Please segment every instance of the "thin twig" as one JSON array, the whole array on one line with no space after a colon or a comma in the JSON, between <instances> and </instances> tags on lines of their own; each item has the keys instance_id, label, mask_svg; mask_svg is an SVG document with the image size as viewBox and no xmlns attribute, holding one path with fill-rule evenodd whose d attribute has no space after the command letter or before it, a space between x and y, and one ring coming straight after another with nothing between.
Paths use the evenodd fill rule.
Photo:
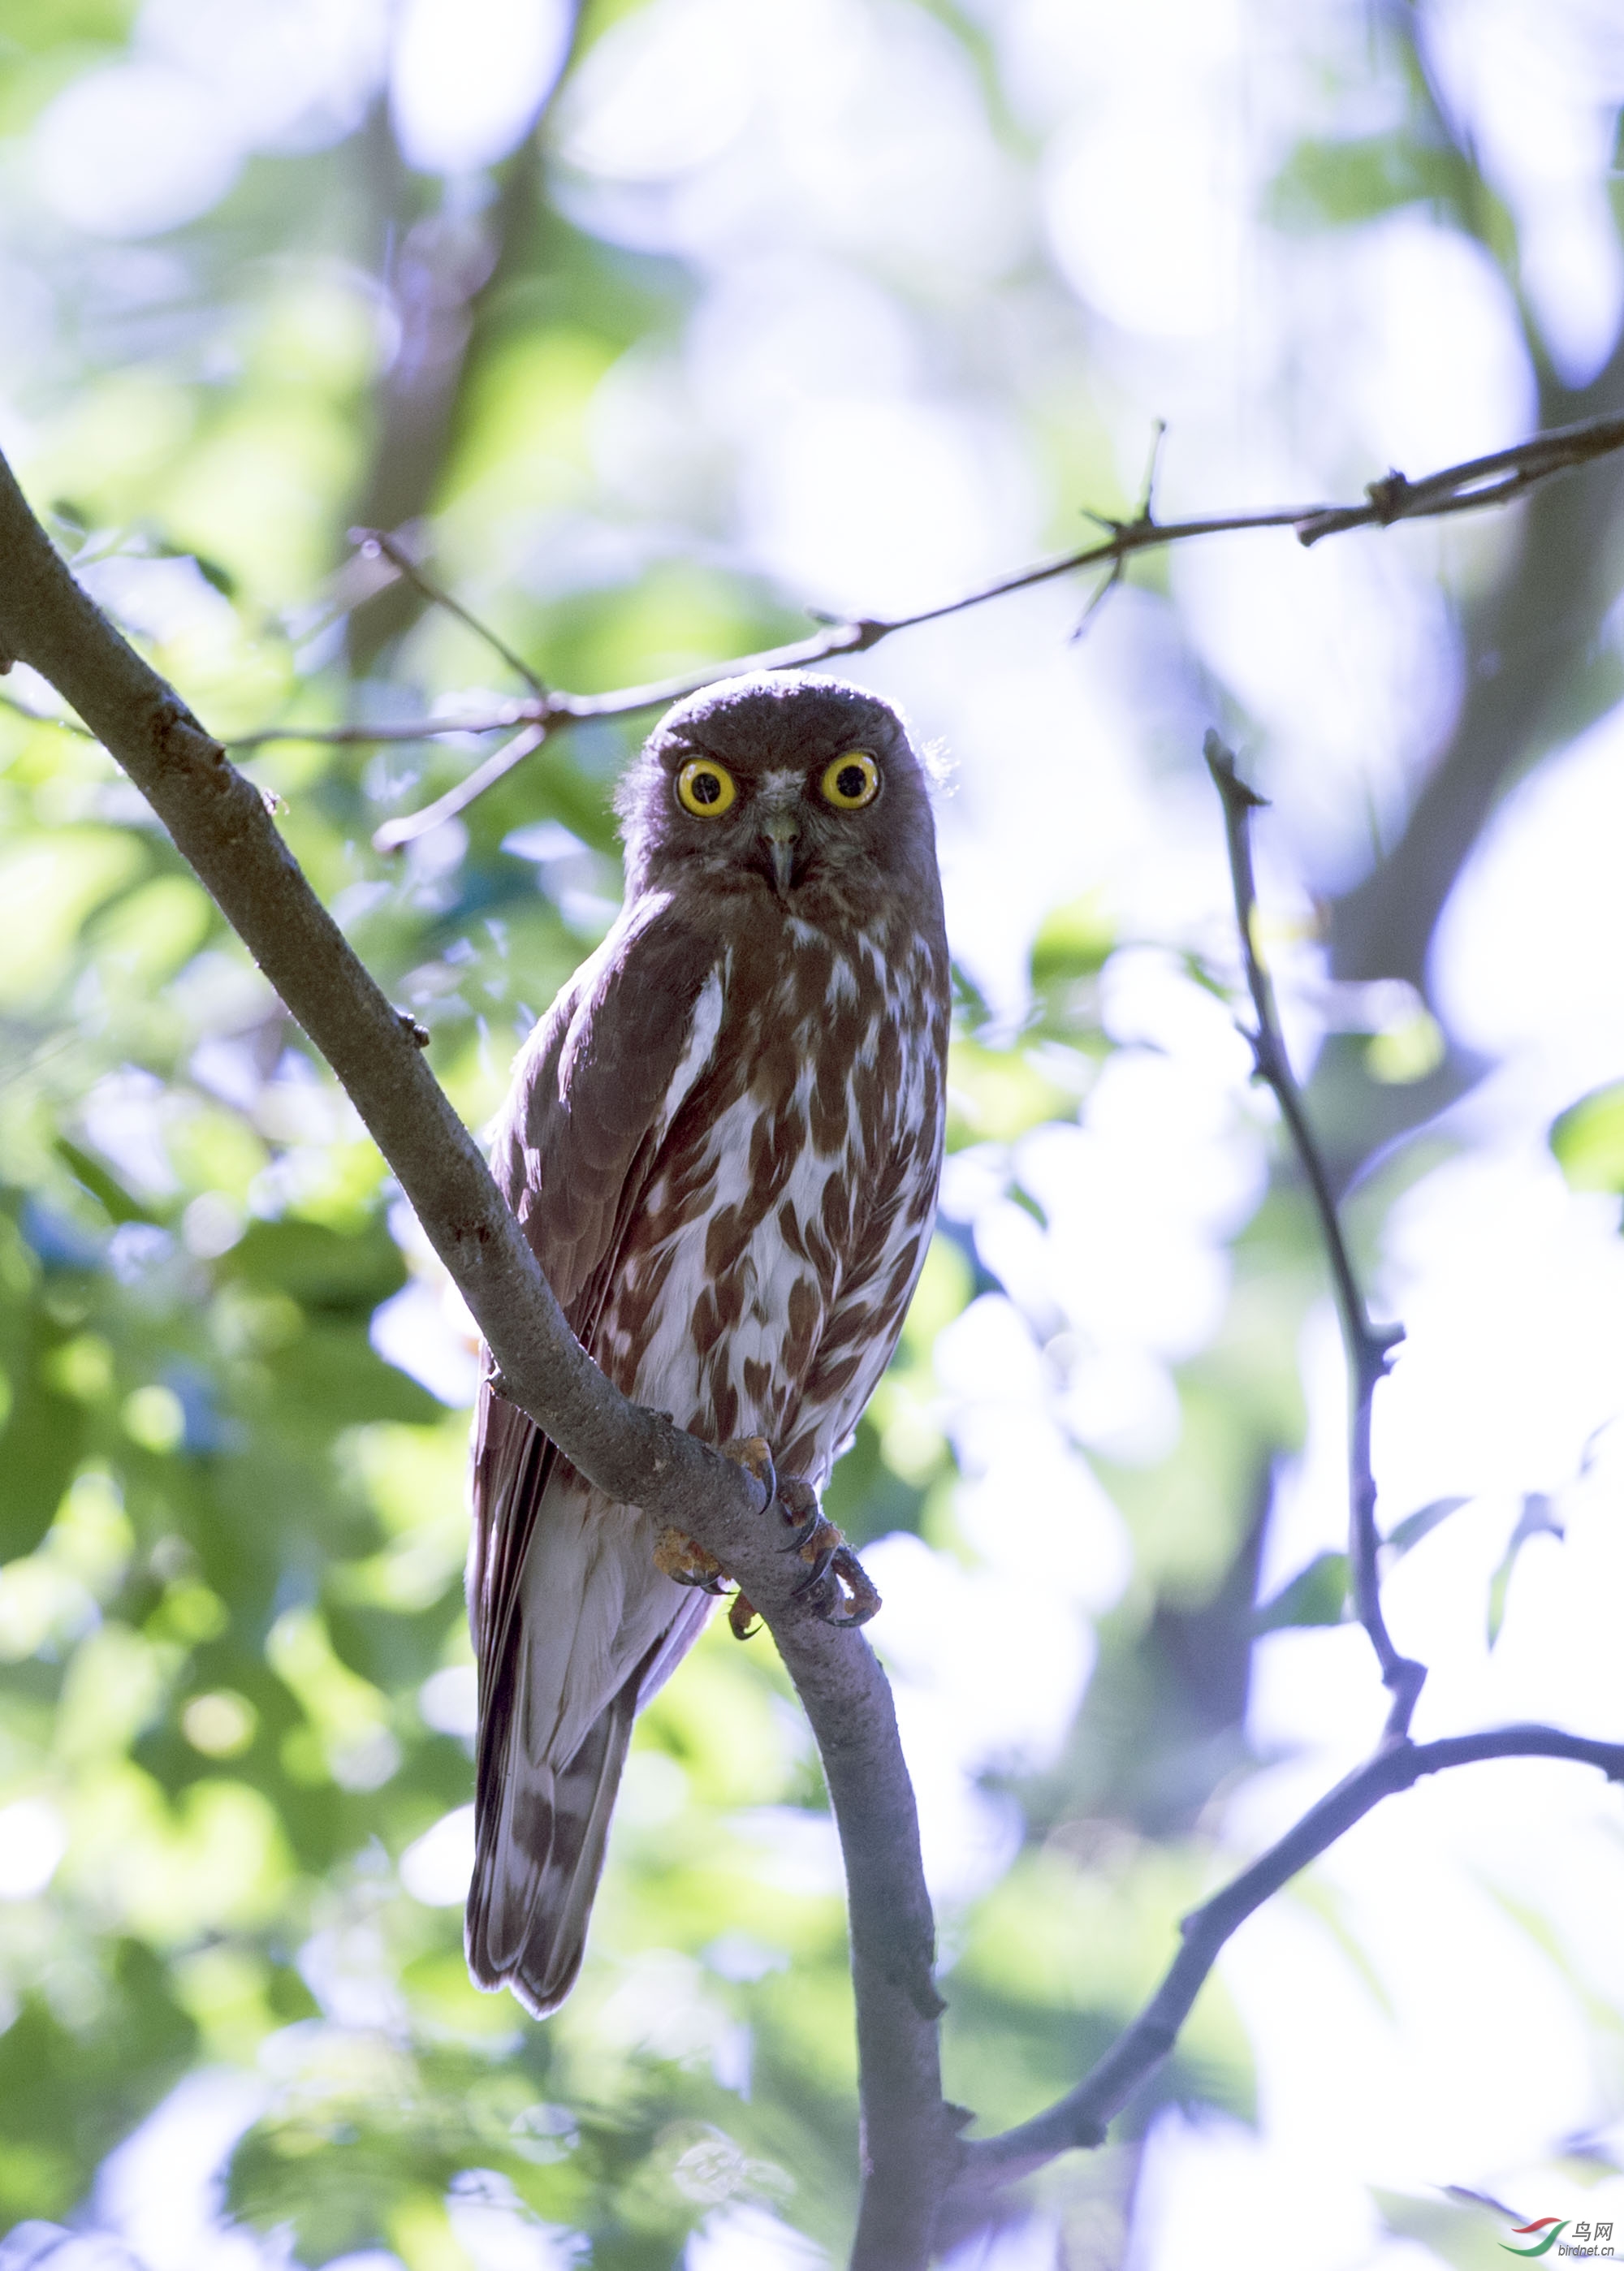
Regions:
<instances>
[{"instance_id":1,"label":"thin twig","mask_svg":"<svg viewBox=\"0 0 1624 2271\"><path fill-rule=\"evenodd\" d=\"M1148 455L1138 519L1146 524L1153 522L1156 483L1159 468L1161 453L1167 432L1166 420L1158 417L1153 421L1151 443Z\"/></svg>"},{"instance_id":2,"label":"thin twig","mask_svg":"<svg viewBox=\"0 0 1624 2271\"><path fill-rule=\"evenodd\" d=\"M540 692L482 717L366 728L272 727L236 739L230 746L248 749L273 741L299 740L338 746L381 743L625 715L666 704L726 676L809 666L868 650L898 631L933 622L1104 562L1114 566L1093 606L1113 587L1131 555L1209 534L1290 527L1305 547L1348 530L1478 510L1508 502L1551 476L1624 448L1624 417L1611 414L1537 436L1508 450L1455 465L1413 482L1397 471L1369 485L1362 505L1297 505L1160 525L1150 510L1157 461L1153 452L1142 513L1133 522L1102 521L1110 533L1095 544L994 581L934 607L891 619L863 618L832 623L809 638L714 664L682 677L594 696ZM387 822L373 839L377 849L393 849L459 812L510 768L505 765L487 777L482 766L424 811Z\"/></svg>"},{"instance_id":3,"label":"thin twig","mask_svg":"<svg viewBox=\"0 0 1624 2271\"><path fill-rule=\"evenodd\" d=\"M384 532L359 527L349 530L350 538L366 557L381 554L421 595L461 621L520 676L536 696L545 699L548 689L526 662L490 628L421 570L397 538Z\"/></svg>"},{"instance_id":4,"label":"thin twig","mask_svg":"<svg viewBox=\"0 0 1624 2271\"><path fill-rule=\"evenodd\" d=\"M1371 1421L1374 1389L1390 1368L1393 1351L1404 1337L1401 1325L1373 1326L1348 1251L1329 1176L1288 1060L1270 979L1256 949L1257 908L1251 844L1251 814L1267 802L1238 778L1234 757L1214 732L1208 731L1203 752L1223 805L1238 929L1257 1025L1245 1034L1253 1052L1256 1075L1274 1092L1309 1185L1331 1270L1351 1381L1349 1555L1356 1612L1371 1641L1393 1702L1386 1730L1388 1740L1405 1736L1427 1673L1425 1666L1399 1654L1387 1632L1379 1596L1374 1483L1371 1458Z\"/></svg>"},{"instance_id":5,"label":"thin twig","mask_svg":"<svg viewBox=\"0 0 1624 2271\"><path fill-rule=\"evenodd\" d=\"M33 709L9 693L0 693L0 706L30 724L42 725L85 739L93 739L86 726L77 719L53 716Z\"/></svg>"},{"instance_id":6,"label":"thin twig","mask_svg":"<svg viewBox=\"0 0 1624 2271\"><path fill-rule=\"evenodd\" d=\"M436 801L402 821L381 824L372 838L374 848L382 853L393 852L453 818L542 744L548 730L545 722L532 723L485 758L471 773Z\"/></svg>"},{"instance_id":7,"label":"thin twig","mask_svg":"<svg viewBox=\"0 0 1624 2271\"><path fill-rule=\"evenodd\" d=\"M1086 635L1094 619L1111 594L1124 579L1126 559L1119 556L1091 593L1069 636L1072 644L1080 644Z\"/></svg>"},{"instance_id":8,"label":"thin twig","mask_svg":"<svg viewBox=\"0 0 1624 2271\"><path fill-rule=\"evenodd\" d=\"M1064 2150L1099 2147L1112 2118L1166 2058L1221 1950L1240 1925L1307 1865L1325 1851L1376 1805L1432 1773L1490 1760L1528 1756L1566 1760L1598 1768L1613 1781L1624 1783L1624 1745L1602 1742L1531 1724L1415 1745L1407 1736L1382 1745L1372 1757L1315 1805L1282 1838L1220 1891L1181 1920L1180 1949L1149 2003L1080 2083L1048 2110L1000 2136L966 2142L952 2198L956 2207L1031 2172Z\"/></svg>"}]
</instances>

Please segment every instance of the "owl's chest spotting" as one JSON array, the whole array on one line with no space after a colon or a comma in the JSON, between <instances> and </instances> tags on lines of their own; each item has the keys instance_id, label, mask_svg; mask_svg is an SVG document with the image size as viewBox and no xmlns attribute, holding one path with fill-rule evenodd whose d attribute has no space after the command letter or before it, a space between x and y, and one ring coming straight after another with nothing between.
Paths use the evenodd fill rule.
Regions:
<instances>
[{"instance_id":1,"label":"owl's chest spotting","mask_svg":"<svg viewBox=\"0 0 1624 2271\"><path fill-rule=\"evenodd\" d=\"M771 952L758 940L734 942L704 988L659 1125L660 1142L624 1246L600 1344L600 1357L630 1392L717 1441L747 1433L808 1435L812 1464L826 1469L890 1352L928 1230L940 1156L945 1017L945 976L918 936L857 934L843 945L792 918ZM851 1352L858 1342L878 1348L877 1367Z\"/></svg>"}]
</instances>

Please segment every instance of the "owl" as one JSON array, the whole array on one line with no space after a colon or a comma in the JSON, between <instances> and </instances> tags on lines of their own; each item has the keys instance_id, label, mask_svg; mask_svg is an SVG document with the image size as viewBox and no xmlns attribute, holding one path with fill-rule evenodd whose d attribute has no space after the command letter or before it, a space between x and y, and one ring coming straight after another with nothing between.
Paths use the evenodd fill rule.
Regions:
<instances>
[{"instance_id":1,"label":"owl","mask_svg":"<svg viewBox=\"0 0 1624 2271\"><path fill-rule=\"evenodd\" d=\"M891 1355L930 1237L942 1150L950 970L927 777L898 714L874 695L823 676L788 674L730 679L677 704L657 726L618 797L626 854L625 907L602 946L566 986L522 1050L494 1145L493 1168L576 1334L616 1387L717 1447L762 1438L772 1451L778 1513L809 1565L802 1585L819 1614L854 1622L878 1603L816 1500ZM555 2011L576 1980L633 1721L697 1637L720 1582L709 1556L590 1485L526 1416L486 1384L475 1418L468 1607L479 1668L475 1863L466 1922L469 1969L481 1988L509 1987L538 2018Z\"/></svg>"}]
</instances>

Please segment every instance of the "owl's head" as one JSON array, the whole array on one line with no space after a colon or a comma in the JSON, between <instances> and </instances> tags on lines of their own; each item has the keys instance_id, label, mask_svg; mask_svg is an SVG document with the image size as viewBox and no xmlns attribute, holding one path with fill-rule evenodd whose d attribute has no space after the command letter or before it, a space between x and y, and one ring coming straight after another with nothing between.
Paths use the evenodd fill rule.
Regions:
<instances>
[{"instance_id":1,"label":"owl's head","mask_svg":"<svg viewBox=\"0 0 1624 2271\"><path fill-rule=\"evenodd\" d=\"M629 893L701 885L730 892L757 891L793 910L828 890L859 904L885 890L935 887L934 830L926 778L900 716L882 699L857 687L819 676L785 673L723 680L675 705L658 723L616 799L623 823Z\"/></svg>"}]
</instances>

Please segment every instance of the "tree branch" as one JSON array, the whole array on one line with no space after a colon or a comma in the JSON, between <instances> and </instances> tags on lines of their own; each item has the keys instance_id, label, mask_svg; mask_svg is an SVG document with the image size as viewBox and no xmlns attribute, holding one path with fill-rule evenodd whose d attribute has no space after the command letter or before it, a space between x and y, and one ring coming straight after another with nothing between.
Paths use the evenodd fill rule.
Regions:
<instances>
[{"instance_id":1,"label":"tree branch","mask_svg":"<svg viewBox=\"0 0 1624 2271\"><path fill-rule=\"evenodd\" d=\"M1405 1737L1382 1743L1372 1758L1330 1791L1273 1846L1181 1924L1181 1947L1150 2001L1082 2082L1046 2111L999 2136L966 2142L949 2208L968 2209L979 2196L1030 2173L1064 2150L1099 2147L1109 2122L1166 2058L1222 1948L1241 1924L1296 1874L1385 1798L1410 1788L1426 1775L1484 1761L1523 1756L1567 1760L1599 1768L1612 1781L1624 1782L1624 1745L1601 1742L1542 1725L1518 1725L1417 1745Z\"/></svg>"},{"instance_id":2,"label":"tree branch","mask_svg":"<svg viewBox=\"0 0 1624 2271\"><path fill-rule=\"evenodd\" d=\"M1424 1665L1399 1655L1387 1631L1379 1597L1374 1483L1371 1458L1371 1423L1374 1389L1390 1368L1393 1350L1403 1338L1403 1326L1373 1326L1349 1255L1328 1173L1309 1124L1285 1046L1271 982L1256 949L1257 910L1250 831L1251 814L1267 803L1237 776L1234 757L1214 732L1208 731L1203 753L1223 805L1238 929L1257 1027L1244 1034L1253 1051L1255 1073L1274 1092L1311 1190L1331 1270L1351 1380L1349 1559L1356 1612L1370 1639L1394 1701L1385 1733L1389 1740L1406 1734L1427 1672Z\"/></svg>"},{"instance_id":3,"label":"tree branch","mask_svg":"<svg viewBox=\"0 0 1624 2271\"><path fill-rule=\"evenodd\" d=\"M1368 486L1363 504L1292 506L1163 524L1152 517L1148 475L1145 503L1132 522L1102 521L1111 533L1100 542L987 584L956 599L896 619L862 618L833 623L805 639L716 664L677 678L589 696L553 690L505 704L488 716L402 726L326 728L270 727L236 739L230 746L247 749L288 739L341 746L419 741L454 733L480 734L523 726L542 729L531 739L522 733L426 808L384 823L373 836L375 849L391 852L462 811L538 747L554 725L632 713L675 701L726 676L809 666L868 650L897 633L1105 562L1114 566L1096 605L1134 554L1215 533L1289 526L1305 547L1352 529L1473 510L1509 502L1559 473L1624 448L1624 417L1611 414L1541 434L1508 450L1447 468L1413 483L1397 471ZM527 666L510 656L520 674L535 684ZM388 544L369 531L368 540ZM466 620L459 603L448 601Z\"/></svg>"},{"instance_id":4,"label":"tree branch","mask_svg":"<svg viewBox=\"0 0 1624 2271\"><path fill-rule=\"evenodd\" d=\"M865 2178L853 2265L857 2271L924 2271L932 2211L957 2155L955 2127L940 2094L932 1917L920 1855L915 1807L885 1676L858 1633L828 1628L790 1594L798 1569L764 1521L761 1487L741 1468L613 1388L577 1341L473 1139L434 1078L404 1018L387 1001L307 883L260 796L172 690L116 633L69 574L0 458L0 653L26 662L54 684L136 783L283 1001L345 1087L479 1324L512 1397L586 1477L616 1501L640 1506L702 1542L742 1585L771 1628L817 1740L846 1860L860 2069Z\"/></svg>"},{"instance_id":5,"label":"tree branch","mask_svg":"<svg viewBox=\"0 0 1624 2271\"><path fill-rule=\"evenodd\" d=\"M1241 1923L1385 1798L1412 1786L1423 1775L1489 1759L1538 1755L1590 1764L1624 1783L1624 1748L1538 1724L1493 1730L1417 1746L1407 1732L1426 1668L1399 1655L1387 1632L1379 1598L1370 1424L1374 1386L1386 1374L1402 1328L1372 1326L1348 1250L1329 1179L1285 1052L1271 980L1256 948L1257 909L1250 817L1267 802L1239 778L1233 754L1210 731L1203 751L1223 807L1237 922L1256 1029L1247 1033L1257 1074L1276 1096L1311 1191L1329 1257L1352 1379L1353 1405L1350 1432L1350 1552L1357 1608L1395 1701L1374 1755L1320 1800L1262 1857L1181 1922L1181 1946L1151 2000L1083 2081L1047 2111L997 2137L965 2142L956 2182L942 2205L943 2227L972 2217L986 2194L1038 2169L1063 2150L1099 2147L1113 2118L1168 2055L1222 1948Z\"/></svg>"},{"instance_id":6,"label":"tree branch","mask_svg":"<svg viewBox=\"0 0 1624 2271\"><path fill-rule=\"evenodd\" d=\"M545 699L548 689L523 658L442 585L425 573L398 538L384 532L362 526L351 529L350 540L358 546L362 558L384 557L403 579L426 600L452 614L493 650L539 698Z\"/></svg>"}]
</instances>

